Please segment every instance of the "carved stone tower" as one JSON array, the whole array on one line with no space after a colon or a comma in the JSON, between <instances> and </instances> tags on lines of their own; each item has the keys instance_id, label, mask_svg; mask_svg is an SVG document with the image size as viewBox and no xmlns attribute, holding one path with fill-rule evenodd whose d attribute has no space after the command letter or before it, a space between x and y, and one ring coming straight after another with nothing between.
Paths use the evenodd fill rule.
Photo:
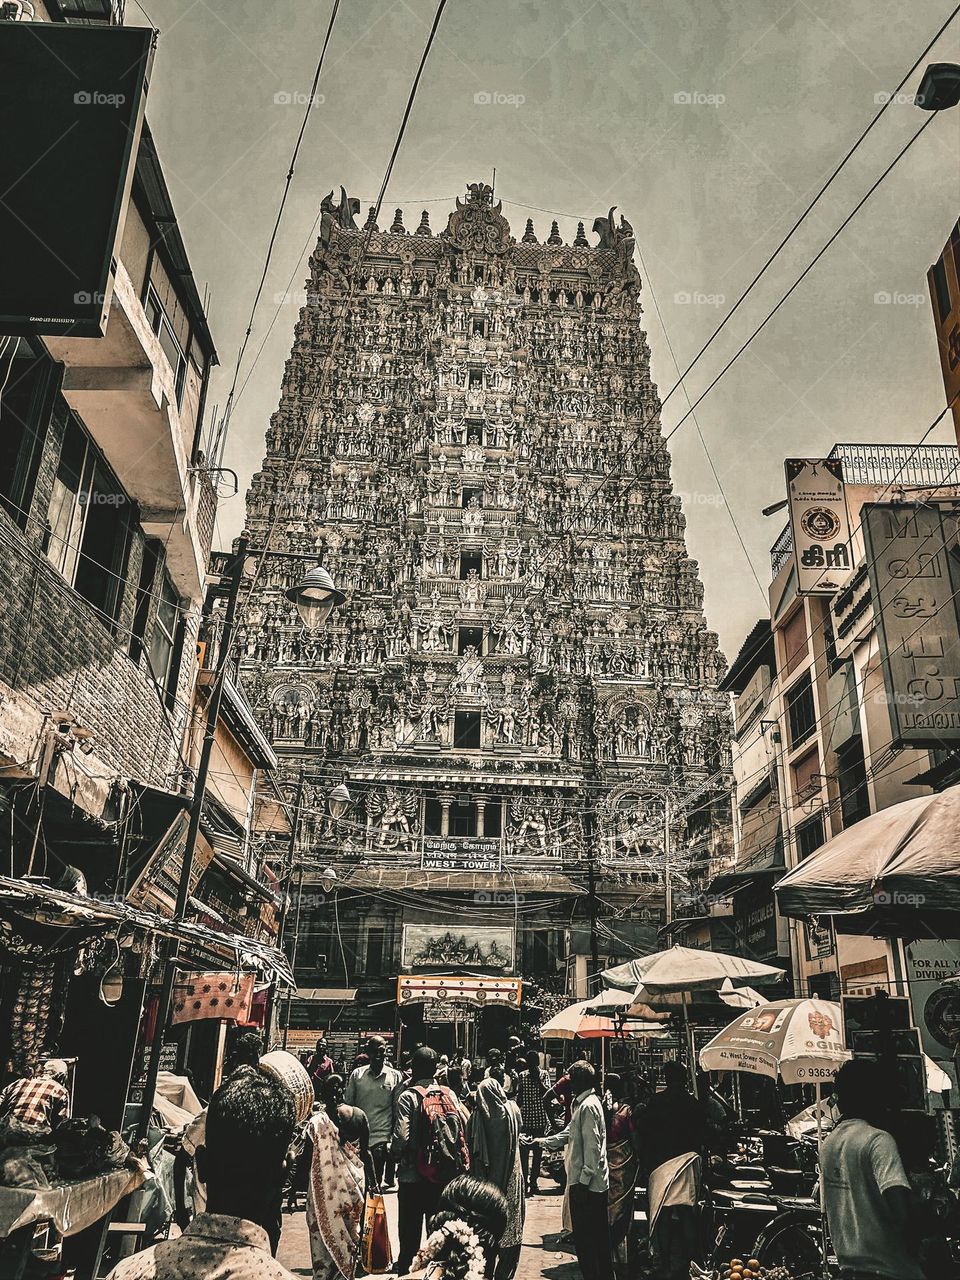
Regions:
<instances>
[{"instance_id":1,"label":"carved stone tower","mask_svg":"<svg viewBox=\"0 0 960 1280\"><path fill-rule=\"evenodd\" d=\"M697 565L686 554L680 499L673 493L641 312L632 228L611 212L567 246L554 226L541 244L530 221L517 242L489 187L474 183L436 236L425 212L411 235L398 209L387 232L353 223L357 202L328 200L263 465L248 494L247 529L254 543L317 556L349 598L322 633L304 633L283 595L303 561L269 560L247 614L242 678L281 759L290 808L300 796L295 870L302 865L306 887L295 963L302 989L291 1026L392 1030L398 972L514 974L548 992L567 988L569 966L595 946L602 960L653 942L664 912L664 798L671 800L674 906L688 885L686 866L707 863L724 831L726 709L715 687L723 659L704 621ZM324 796L344 779L353 803L342 821L326 816ZM343 987L360 993L345 1009L321 996ZM480 1036L501 1034L491 1009ZM417 1023L422 1007L403 1012L406 1023Z\"/></svg>"}]
</instances>

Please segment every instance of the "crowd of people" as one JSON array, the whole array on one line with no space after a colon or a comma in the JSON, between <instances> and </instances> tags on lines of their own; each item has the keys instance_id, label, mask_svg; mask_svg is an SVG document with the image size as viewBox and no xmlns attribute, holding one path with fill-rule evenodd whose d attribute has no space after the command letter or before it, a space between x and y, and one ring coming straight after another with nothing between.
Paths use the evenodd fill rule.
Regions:
<instances>
[{"instance_id":1,"label":"crowd of people","mask_svg":"<svg viewBox=\"0 0 960 1280\"><path fill-rule=\"evenodd\" d=\"M653 1081L640 1072L608 1073L601 1082L592 1063L579 1059L552 1081L539 1051L518 1042L488 1052L483 1063L443 1057L427 1046L416 1047L402 1065L392 1065L386 1041L374 1035L348 1069L337 1069L323 1041L299 1067L312 1102L301 1115L287 1073L250 1033L237 1042L222 1083L205 1111L184 1132L178 1166L176 1220L183 1233L119 1263L111 1280L184 1280L229 1276L239 1280L290 1280L290 1274L275 1258L283 1224L283 1205L304 1194L314 1280L353 1280L362 1269L361 1243L370 1197L398 1194L398 1245L393 1273L403 1276L426 1273L430 1280L514 1280L520 1259L526 1203L538 1193L546 1153L563 1153L563 1220L584 1280L619 1280L638 1273L633 1226L637 1186L647 1186L648 1269L667 1280L685 1280L698 1253L696 1215L704 1157L724 1148L723 1118L690 1090L686 1068L668 1060ZM845 1272L921 1280L924 1274L908 1245L915 1205L897 1144L883 1118L887 1098L877 1064L853 1061L836 1078L840 1119L822 1149L823 1197L834 1248ZM39 1105L60 1106L55 1062L33 1087L6 1092L0 1102L27 1119Z\"/></svg>"},{"instance_id":2,"label":"crowd of people","mask_svg":"<svg viewBox=\"0 0 960 1280\"><path fill-rule=\"evenodd\" d=\"M504 1050L492 1047L481 1062L439 1055L426 1045L415 1048L400 1065L391 1063L385 1039L372 1035L351 1064L335 1063L324 1040L300 1061L316 1103L305 1121L297 1115L285 1075L276 1071L276 1053L263 1057L259 1037L249 1033L238 1040L210 1106L185 1130L176 1166L176 1219L182 1234L119 1263L111 1280L166 1280L228 1274L241 1280L285 1280L289 1273L275 1260L284 1210L304 1197L314 1280L353 1280L362 1267L359 1249L369 1197L397 1193L398 1237L392 1272L404 1276L429 1269L432 1280L513 1280L519 1265L527 1200L540 1193L545 1159L562 1152L563 1224L585 1280L609 1280L628 1274L627 1250L638 1179L654 1172L651 1159L661 1163L703 1151L707 1127L699 1106L686 1090L684 1072L668 1072L666 1089L658 1094L640 1075L599 1077L591 1062L578 1060L552 1081L540 1051L513 1038ZM656 1245L665 1261L683 1255L684 1207L674 1185L660 1216Z\"/></svg>"}]
</instances>

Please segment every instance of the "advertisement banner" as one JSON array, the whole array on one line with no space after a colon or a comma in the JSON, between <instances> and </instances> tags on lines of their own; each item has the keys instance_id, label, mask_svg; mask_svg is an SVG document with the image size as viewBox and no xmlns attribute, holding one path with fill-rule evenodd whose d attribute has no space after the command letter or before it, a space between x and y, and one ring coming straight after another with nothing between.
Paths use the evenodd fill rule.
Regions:
<instances>
[{"instance_id":1,"label":"advertisement banner","mask_svg":"<svg viewBox=\"0 0 960 1280\"><path fill-rule=\"evenodd\" d=\"M852 562L849 515L847 510L841 461L837 459L787 459L785 463L788 501L799 595L833 595L845 586L851 574Z\"/></svg>"},{"instance_id":2,"label":"advertisement banner","mask_svg":"<svg viewBox=\"0 0 960 1280\"><path fill-rule=\"evenodd\" d=\"M905 958L914 1025L919 1029L923 1052L937 1063L951 1078L953 1087L957 1087L955 1056L960 1045L960 983L944 983L944 979L960 975L960 940L918 940L905 947Z\"/></svg>"}]
</instances>

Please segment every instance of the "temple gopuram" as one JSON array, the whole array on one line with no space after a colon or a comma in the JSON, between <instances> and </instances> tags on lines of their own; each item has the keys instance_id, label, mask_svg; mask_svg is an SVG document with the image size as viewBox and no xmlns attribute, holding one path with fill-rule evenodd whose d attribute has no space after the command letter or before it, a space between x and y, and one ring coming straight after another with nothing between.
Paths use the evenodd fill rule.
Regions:
<instances>
[{"instance_id":1,"label":"temple gopuram","mask_svg":"<svg viewBox=\"0 0 960 1280\"><path fill-rule=\"evenodd\" d=\"M591 967L656 947L664 922L704 912L696 897L730 849L729 728L717 636L706 627L697 563L687 555L681 499L674 493L642 313L632 227L612 210L564 245L556 222L541 242L531 220L516 238L489 186L475 182L435 232L425 211L410 231L400 209L383 231L345 194L328 198L263 463L248 492L246 530L253 544L292 554L265 561L241 626L241 679L281 762L280 786L295 830L290 863L278 868L292 895L285 928L301 990L290 1008L291 1045L376 1031L477 1051L519 1028L560 991L583 995ZM347 598L322 631L304 631L284 594L308 556L323 564ZM351 794L347 811L332 818L327 797L343 781Z\"/></svg>"}]
</instances>

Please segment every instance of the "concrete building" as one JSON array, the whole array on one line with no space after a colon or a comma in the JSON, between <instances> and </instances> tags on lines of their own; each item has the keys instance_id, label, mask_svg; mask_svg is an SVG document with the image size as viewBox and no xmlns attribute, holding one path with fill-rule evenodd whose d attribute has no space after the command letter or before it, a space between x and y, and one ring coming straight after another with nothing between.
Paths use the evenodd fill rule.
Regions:
<instances>
[{"instance_id":1,"label":"concrete building","mask_svg":"<svg viewBox=\"0 0 960 1280\"><path fill-rule=\"evenodd\" d=\"M0 332L0 914L0 1076L22 1072L53 1051L77 1056L76 1107L119 1127L130 1085L142 1071L146 1024L140 1022L156 984L175 900L208 681L197 660L217 496L202 453L203 405L216 350L149 127L145 123L134 154L129 197L122 208L109 288L109 312L103 337L78 337L67 324L50 337ZM188 914L192 943L182 952L201 970L237 968L247 945L268 973L280 899L263 877L250 835L257 776L277 763L242 696L231 682L222 706ZM90 25L119 23L123 8L91 0L34 5L37 20L81 25L71 46L79 47ZM164 1048L174 1066L185 1036Z\"/></svg>"},{"instance_id":2,"label":"concrete building","mask_svg":"<svg viewBox=\"0 0 960 1280\"><path fill-rule=\"evenodd\" d=\"M831 595L799 595L790 525L772 546L770 618L757 622L722 685L735 695L734 753L736 856L734 874L719 878L714 890L734 893L734 917L763 911L762 927L768 952L789 958L797 991L831 995L902 989L905 972L901 947L880 939L833 933L815 921L781 921L775 916L772 881L846 827L864 816L957 779L957 759L952 751L903 747L894 739L884 664L861 527L861 510L866 503L957 497L960 462L954 446L839 445L829 455L842 461L846 502L852 530L853 566L844 588ZM951 672L960 677L960 660L955 652L946 656Z\"/></svg>"},{"instance_id":3,"label":"concrete building","mask_svg":"<svg viewBox=\"0 0 960 1280\"><path fill-rule=\"evenodd\" d=\"M958 442L960 444L960 221L953 227L949 238L940 255L928 271L928 286L938 341L938 347L947 401L951 406Z\"/></svg>"}]
</instances>

